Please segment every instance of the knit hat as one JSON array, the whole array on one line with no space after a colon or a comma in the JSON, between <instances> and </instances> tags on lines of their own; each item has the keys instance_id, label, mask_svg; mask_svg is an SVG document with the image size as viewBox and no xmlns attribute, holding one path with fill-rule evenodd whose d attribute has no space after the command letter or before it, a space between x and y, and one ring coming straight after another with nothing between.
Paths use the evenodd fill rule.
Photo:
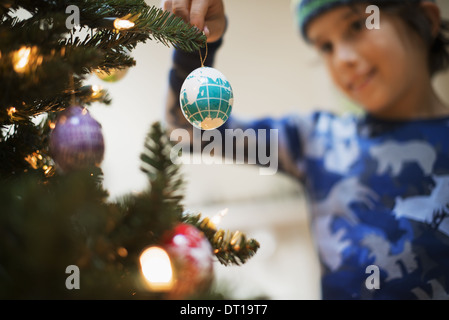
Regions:
<instances>
[{"instance_id":1,"label":"knit hat","mask_svg":"<svg viewBox=\"0 0 449 320\"><path fill-rule=\"evenodd\" d=\"M396 2L399 3L417 3L423 1L430 1L435 2L435 0L378 0L374 1L358 0L294 0L294 8L297 20L299 25L300 31L305 40L307 40L307 36L306 31L308 24L315 18L321 14L326 12L338 6L361 3L367 3L376 4Z\"/></svg>"}]
</instances>

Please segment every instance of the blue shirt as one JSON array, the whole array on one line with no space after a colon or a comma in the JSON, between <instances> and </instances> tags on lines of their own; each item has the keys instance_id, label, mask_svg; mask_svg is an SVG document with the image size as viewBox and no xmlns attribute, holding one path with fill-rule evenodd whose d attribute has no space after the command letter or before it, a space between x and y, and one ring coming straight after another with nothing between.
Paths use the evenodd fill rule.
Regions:
<instances>
[{"instance_id":1,"label":"blue shirt","mask_svg":"<svg viewBox=\"0 0 449 320\"><path fill-rule=\"evenodd\" d=\"M401 121L385 121L366 115L337 115L329 112L319 111L307 115L290 114L278 119L270 118L242 121L232 116L219 130L224 134L226 129L278 129L278 142L279 169L284 173L292 176L305 186L310 208L310 225L321 265L322 299L449 299L449 117L425 120Z\"/></svg>"}]
</instances>

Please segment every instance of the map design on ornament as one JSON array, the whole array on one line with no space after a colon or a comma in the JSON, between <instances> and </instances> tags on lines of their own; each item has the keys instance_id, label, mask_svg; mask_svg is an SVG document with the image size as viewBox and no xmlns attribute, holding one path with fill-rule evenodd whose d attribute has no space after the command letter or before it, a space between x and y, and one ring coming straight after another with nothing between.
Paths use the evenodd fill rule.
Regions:
<instances>
[{"instance_id":1,"label":"map design on ornament","mask_svg":"<svg viewBox=\"0 0 449 320\"><path fill-rule=\"evenodd\" d=\"M216 129L225 123L228 119L231 113L234 100L232 87L224 75L216 69L208 67L201 67L191 72L184 82L180 92L180 102L182 111L187 120L194 126L199 129L208 130Z\"/></svg>"}]
</instances>

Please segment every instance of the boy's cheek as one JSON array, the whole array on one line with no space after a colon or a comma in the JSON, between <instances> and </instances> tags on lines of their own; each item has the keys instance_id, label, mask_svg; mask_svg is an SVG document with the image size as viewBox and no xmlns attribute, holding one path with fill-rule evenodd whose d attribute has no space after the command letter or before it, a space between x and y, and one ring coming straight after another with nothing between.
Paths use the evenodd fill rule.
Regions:
<instances>
[{"instance_id":1,"label":"boy's cheek","mask_svg":"<svg viewBox=\"0 0 449 320\"><path fill-rule=\"evenodd\" d=\"M344 76L343 72L335 70L332 68L328 67L327 70L331 77L333 83L336 87L339 90L343 93L349 95L350 93L345 83Z\"/></svg>"}]
</instances>

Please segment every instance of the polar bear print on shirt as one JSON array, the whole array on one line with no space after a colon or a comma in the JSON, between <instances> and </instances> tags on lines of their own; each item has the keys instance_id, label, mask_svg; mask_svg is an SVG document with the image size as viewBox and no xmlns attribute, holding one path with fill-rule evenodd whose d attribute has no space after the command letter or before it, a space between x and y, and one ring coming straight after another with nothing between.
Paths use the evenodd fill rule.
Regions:
<instances>
[{"instance_id":1,"label":"polar bear print on shirt","mask_svg":"<svg viewBox=\"0 0 449 320\"><path fill-rule=\"evenodd\" d=\"M324 263L332 270L337 270L340 266L343 259L342 254L344 250L351 245L351 240L345 239L346 229L341 229L334 232L332 229L332 224L335 218L339 217L346 220L351 226L355 226L359 221L359 219L350 206L355 203L361 203L371 209L375 207L376 203L379 199L377 193L362 184L356 176L341 180L334 185L325 199L316 203L311 206L313 218L312 221L312 229L317 238L318 249Z\"/></svg>"},{"instance_id":2,"label":"polar bear print on shirt","mask_svg":"<svg viewBox=\"0 0 449 320\"><path fill-rule=\"evenodd\" d=\"M373 264L379 267L386 272L387 276L384 281L390 281L401 277L412 272L418 268L416 257L412 250L412 246L409 241L405 242L402 252L395 254L391 254L391 243L381 236L374 234L368 234L361 240L361 244L367 247L370 251L369 258L373 257L375 259Z\"/></svg>"},{"instance_id":3,"label":"polar bear print on shirt","mask_svg":"<svg viewBox=\"0 0 449 320\"><path fill-rule=\"evenodd\" d=\"M353 122L350 118L343 118L338 121L330 117L322 116L318 122L311 142L306 145L305 153L307 158L318 159L322 159L324 167L327 171L343 175L347 174L350 169L358 159L360 159L361 152L359 144L357 140L357 130Z\"/></svg>"},{"instance_id":4,"label":"polar bear print on shirt","mask_svg":"<svg viewBox=\"0 0 449 320\"><path fill-rule=\"evenodd\" d=\"M399 143L395 141L389 141L382 144L375 146L370 149L370 155L377 160L378 164L377 175L387 174L390 169L393 176L398 176L401 172L407 163L417 163L423 171L425 175L430 175L437 157L435 150L427 143L420 141L414 141L403 143Z\"/></svg>"},{"instance_id":5,"label":"polar bear print on shirt","mask_svg":"<svg viewBox=\"0 0 449 320\"><path fill-rule=\"evenodd\" d=\"M418 222L429 223L431 222L436 212L444 212L449 215L448 203L449 205L449 175L443 176L433 176L433 180L437 183L436 184L430 195L419 196L415 196L404 198L397 197L393 211L393 212L397 218L404 217ZM438 226L438 230L449 236L449 217L445 217Z\"/></svg>"}]
</instances>

